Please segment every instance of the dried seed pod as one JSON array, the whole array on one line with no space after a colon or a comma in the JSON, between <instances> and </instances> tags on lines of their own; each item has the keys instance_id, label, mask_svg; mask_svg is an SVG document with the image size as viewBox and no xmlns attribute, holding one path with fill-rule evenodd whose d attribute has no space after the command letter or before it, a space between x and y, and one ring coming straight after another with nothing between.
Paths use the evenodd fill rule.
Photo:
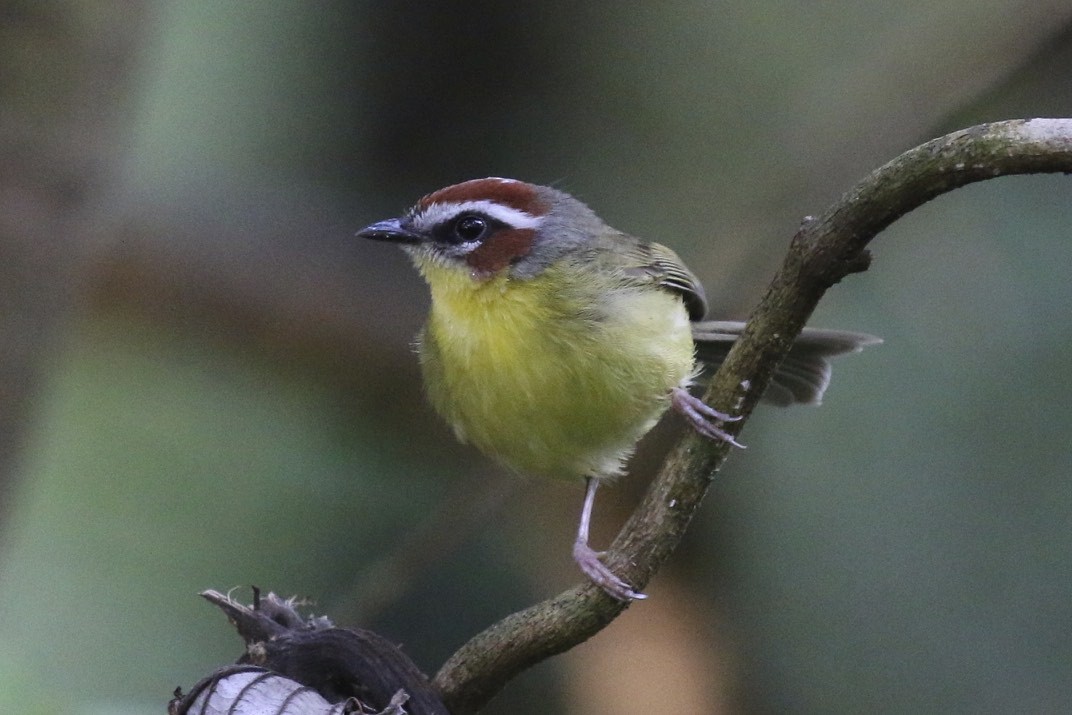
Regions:
<instances>
[{"instance_id":1,"label":"dried seed pod","mask_svg":"<svg viewBox=\"0 0 1072 715\"><path fill-rule=\"evenodd\" d=\"M246 643L246 651L237 664L221 668L198 683L186 696L177 691L169 707L169 715L373 715L450 715L429 680L397 646L368 630L337 628L326 617L304 618L297 612L294 601L268 594L264 599L255 588L253 605L247 607L214 590L201 594L225 612Z\"/></svg>"},{"instance_id":2,"label":"dried seed pod","mask_svg":"<svg viewBox=\"0 0 1072 715\"><path fill-rule=\"evenodd\" d=\"M352 709L346 702L331 704L311 688L259 667L245 666L223 669L202 681L184 696L178 695L169 705L169 715L340 715L361 711Z\"/></svg>"}]
</instances>

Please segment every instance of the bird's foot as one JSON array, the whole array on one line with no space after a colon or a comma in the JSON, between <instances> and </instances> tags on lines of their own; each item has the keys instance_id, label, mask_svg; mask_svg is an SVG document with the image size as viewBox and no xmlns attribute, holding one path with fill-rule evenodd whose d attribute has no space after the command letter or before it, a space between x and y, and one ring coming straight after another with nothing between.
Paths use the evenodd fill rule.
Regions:
<instances>
[{"instance_id":1,"label":"bird's foot","mask_svg":"<svg viewBox=\"0 0 1072 715\"><path fill-rule=\"evenodd\" d=\"M720 423L740 420L741 416L734 416L715 410L683 388L673 389L671 402L674 408L683 415L700 434L709 438L728 442L732 445L741 448L745 447L721 427Z\"/></svg>"},{"instance_id":2,"label":"bird's foot","mask_svg":"<svg viewBox=\"0 0 1072 715\"><path fill-rule=\"evenodd\" d=\"M618 601L626 602L648 598L645 594L634 590L630 585L615 575L601 560L602 552L596 552L586 543L579 540L573 546L573 555L574 559L584 574L610 596Z\"/></svg>"}]
</instances>

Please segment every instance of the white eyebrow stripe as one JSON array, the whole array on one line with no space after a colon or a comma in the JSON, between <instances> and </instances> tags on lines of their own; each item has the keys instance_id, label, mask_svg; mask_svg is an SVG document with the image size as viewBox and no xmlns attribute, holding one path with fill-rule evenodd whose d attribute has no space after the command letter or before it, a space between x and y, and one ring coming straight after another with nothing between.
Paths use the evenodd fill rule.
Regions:
<instances>
[{"instance_id":1,"label":"white eyebrow stripe","mask_svg":"<svg viewBox=\"0 0 1072 715\"><path fill-rule=\"evenodd\" d=\"M462 213L471 212L480 213L515 228L530 229L538 227L542 221L541 217L534 216L526 212L488 200L476 200L474 201L433 203L414 217L413 223L418 230L426 231Z\"/></svg>"}]
</instances>

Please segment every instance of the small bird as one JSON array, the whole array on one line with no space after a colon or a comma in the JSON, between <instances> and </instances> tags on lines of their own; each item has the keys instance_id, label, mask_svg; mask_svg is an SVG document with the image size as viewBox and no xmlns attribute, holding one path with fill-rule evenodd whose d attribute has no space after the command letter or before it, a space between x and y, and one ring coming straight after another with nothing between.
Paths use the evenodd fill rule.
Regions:
<instances>
[{"instance_id":1,"label":"small bird","mask_svg":"<svg viewBox=\"0 0 1072 715\"><path fill-rule=\"evenodd\" d=\"M397 243L407 252L431 290L431 311L418 340L419 361L428 398L458 437L515 471L563 480L586 480L586 492L572 555L583 572L613 598L624 601L645 597L611 571L589 545L589 525L598 484L620 475L637 442L671 406L703 436L737 444L722 424L738 418L713 409L688 391L702 369L720 364L745 323L702 320L708 308L700 281L671 249L612 229L581 201L558 189L495 177L462 182L428 194L400 217L374 223L356 234L360 237ZM868 334L805 328L763 398L776 405L818 404L831 377L827 357L858 351L881 340Z\"/></svg>"}]
</instances>

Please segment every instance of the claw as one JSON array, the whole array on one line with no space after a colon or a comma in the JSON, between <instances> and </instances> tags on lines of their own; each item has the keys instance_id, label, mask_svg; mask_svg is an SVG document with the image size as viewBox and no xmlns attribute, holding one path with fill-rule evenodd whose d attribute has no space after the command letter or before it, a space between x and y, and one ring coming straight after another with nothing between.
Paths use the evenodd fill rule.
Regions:
<instances>
[{"instance_id":1,"label":"claw","mask_svg":"<svg viewBox=\"0 0 1072 715\"><path fill-rule=\"evenodd\" d=\"M675 388L672 393L672 404L675 409L685 416L695 429L703 436L713 439L725 441L739 448L746 448L743 444L739 443L734 437L724 430L716 423L738 421L742 416L735 416L720 412L709 406L683 388Z\"/></svg>"},{"instance_id":2,"label":"claw","mask_svg":"<svg viewBox=\"0 0 1072 715\"><path fill-rule=\"evenodd\" d=\"M602 552L595 551L588 545L590 519L598 483L597 479L589 477L587 480L585 497L576 539L573 548L573 557L583 573L611 597L622 602L645 599L646 595L633 589L632 586L614 574L601 560Z\"/></svg>"},{"instance_id":3,"label":"claw","mask_svg":"<svg viewBox=\"0 0 1072 715\"><path fill-rule=\"evenodd\" d=\"M600 554L584 543L579 541L574 544L573 557L583 573L611 597L622 602L646 599L646 595L633 589L629 584L618 577L600 560Z\"/></svg>"}]
</instances>

